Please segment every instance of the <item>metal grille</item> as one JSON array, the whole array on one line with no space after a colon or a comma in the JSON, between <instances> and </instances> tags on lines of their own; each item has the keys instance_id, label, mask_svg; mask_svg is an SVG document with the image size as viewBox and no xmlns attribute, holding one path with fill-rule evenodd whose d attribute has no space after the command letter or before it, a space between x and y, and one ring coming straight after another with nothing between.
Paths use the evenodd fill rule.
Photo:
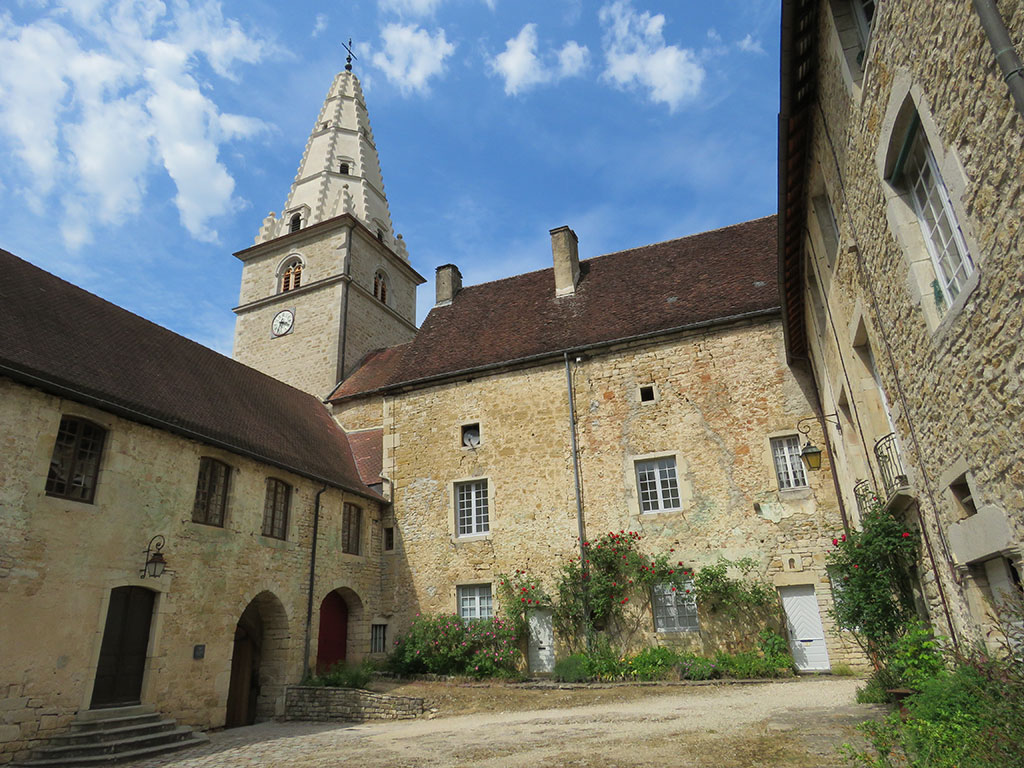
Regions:
<instances>
[{"instance_id":1,"label":"metal grille","mask_svg":"<svg viewBox=\"0 0 1024 768\"><path fill-rule=\"evenodd\" d=\"M780 490L807 486L806 476L800 455L799 435L771 439L771 445L779 487Z\"/></svg>"},{"instance_id":2,"label":"metal grille","mask_svg":"<svg viewBox=\"0 0 1024 768\"><path fill-rule=\"evenodd\" d=\"M370 653L385 653L387 649L386 644L386 633L387 625L383 624L371 624L371 644Z\"/></svg>"},{"instance_id":3,"label":"metal grille","mask_svg":"<svg viewBox=\"0 0 1024 768\"><path fill-rule=\"evenodd\" d=\"M696 600L692 590L693 586L691 581L687 580L682 587L675 587L670 584L657 584L652 587L652 601L654 616L655 630L661 632L698 631L699 626Z\"/></svg>"},{"instance_id":4,"label":"metal grille","mask_svg":"<svg viewBox=\"0 0 1024 768\"><path fill-rule=\"evenodd\" d=\"M643 512L658 511L668 509L676 509L680 507L680 499L676 474L676 463L673 457L636 462L637 481L641 508Z\"/></svg>"},{"instance_id":5,"label":"metal grille","mask_svg":"<svg viewBox=\"0 0 1024 768\"><path fill-rule=\"evenodd\" d=\"M487 480L456 484L458 536L469 535L489 532L489 516Z\"/></svg>"},{"instance_id":6,"label":"metal grille","mask_svg":"<svg viewBox=\"0 0 1024 768\"><path fill-rule=\"evenodd\" d=\"M54 447L45 487L46 494L89 503L93 501L101 454L105 439L106 431L100 427L84 420L64 416L61 421Z\"/></svg>"}]
</instances>

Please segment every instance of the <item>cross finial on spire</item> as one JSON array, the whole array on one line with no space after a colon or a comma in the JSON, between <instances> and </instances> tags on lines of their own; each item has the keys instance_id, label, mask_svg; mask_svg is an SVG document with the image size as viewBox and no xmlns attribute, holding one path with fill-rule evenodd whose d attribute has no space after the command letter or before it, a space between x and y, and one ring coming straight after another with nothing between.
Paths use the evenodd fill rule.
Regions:
<instances>
[{"instance_id":1,"label":"cross finial on spire","mask_svg":"<svg viewBox=\"0 0 1024 768\"><path fill-rule=\"evenodd\" d=\"M353 53L352 48L352 40L353 39L349 38L348 44L342 43L343 47L344 47L348 54L346 58L346 63L345 70L351 73L352 69L352 61L357 59Z\"/></svg>"}]
</instances>

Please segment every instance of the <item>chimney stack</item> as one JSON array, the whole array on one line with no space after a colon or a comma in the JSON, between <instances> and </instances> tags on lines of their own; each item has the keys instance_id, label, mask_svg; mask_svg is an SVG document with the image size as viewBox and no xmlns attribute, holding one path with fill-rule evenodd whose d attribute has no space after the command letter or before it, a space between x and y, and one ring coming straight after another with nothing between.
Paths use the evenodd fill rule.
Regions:
<instances>
[{"instance_id":1,"label":"chimney stack","mask_svg":"<svg viewBox=\"0 0 1024 768\"><path fill-rule=\"evenodd\" d=\"M436 292L436 301L435 306L446 306L451 304L454 297L462 288L462 276L457 266L453 264L446 264L436 268L435 284Z\"/></svg>"},{"instance_id":2,"label":"chimney stack","mask_svg":"<svg viewBox=\"0 0 1024 768\"><path fill-rule=\"evenodd\" d=\"M578 239L574 231L567 226L563 226L558 228L550 230L553 258L554 262L555 292L556 297L574 294L578 283L580 272L578 252Z\"/></svg>"}]
</instances>

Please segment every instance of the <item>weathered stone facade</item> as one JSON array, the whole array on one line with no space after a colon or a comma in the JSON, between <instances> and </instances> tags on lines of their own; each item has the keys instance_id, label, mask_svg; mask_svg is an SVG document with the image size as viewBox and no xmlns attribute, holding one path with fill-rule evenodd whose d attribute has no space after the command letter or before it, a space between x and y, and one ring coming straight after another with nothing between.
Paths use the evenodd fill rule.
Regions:
<instances>
[{"instance_id":1,"label":"weathered stone facade","mask_svg":"<svg viewBox=\"0 0 1024 768\"><path fill-rule=\"evenodd\" d=\"M202 728L223 726L226 718L236 627L247 607L255 603L263 626L257 713L262 718L284 713L284 686L302 678L313 518L319 484L305 477L0 378L0 409L4 460L0 466L0 504L4 522L0 530L0 593L5 619L0 626L0 763L26 756L32 745L66 727L77 712L90 707L111 590L135 585L155 594L141 699L183 722ZM348 604L347 658L358 659L369 652L371 621L392 611L379 600L380 503L331 487L320 496L318 564L312 602L311 659L316 660L321 601L338 589ZM48 496L43 490L61 417L82 417L108 430L93 504ZM191 521L200 457L216 458L230 467L228 502L223 528ZM266 477L280 478L293 488L285 540L261 536ZM364 510L360 555L341 554L342 507L347 501ZM160 578L140 578L147 542L156 534L164 535L167 569Z\"/></svg>"},{"instance_id":2,"label":"weathered stone facade","mask_svg":"<svg viewBox=\"0 0 1024 768\"><path fill-rule=\"evenodd\" d=\"M289 686L286 692L284 718L288 720L323 721L343 721L360 722L372 720L386 720L413 719L424 712L424 700L419 698L393 696L355 689L301 686Z\"/></svg>"},{"instance_id":3,"label":"weathered stone facade","mask_svg":"<svg viewBox=\"0 0 1024 768\"><path fill-rule=\"evenodd\" d=\"M806 340L806 357L815 376L824 413L837 415L829 420L829 442L846 508L857 512L856 484L919 527L923 531L920 576L928 612L937 630L965 645L989 633L1000 590L1019 585L1024 559L1024 435L1019 428L1024 412L1022 214L1024 118L1015 108L971 3L879 2L866 47L857 41L851 4L835 0L816 7L817 89L808 107L793 106L792 118L806 108L805 158L803 199L806 215L780 225L804 229L802 265L788 267L788 305L803 306L806 332L788 340L793 352ZM955 296L943 290L941 275L904 178L894 171L911 134L926 143L952 228L962 234L968 268ZM1024 2L999 3L1003 18L1019 44L1024 21ZM893 450L907 480L885 481ZM915 112L919 120L918 135L908 133ZM835 229L829 223L828 206L834 211ZM780 141L797 141L784 131Z\"/></svg>"}]
</instances>

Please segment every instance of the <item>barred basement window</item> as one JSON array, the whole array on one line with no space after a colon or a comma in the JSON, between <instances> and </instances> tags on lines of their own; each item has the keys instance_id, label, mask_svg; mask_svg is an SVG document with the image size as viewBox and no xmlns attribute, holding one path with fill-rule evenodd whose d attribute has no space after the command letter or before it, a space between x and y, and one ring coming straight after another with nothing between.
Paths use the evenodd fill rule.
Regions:
<instances>
[{"instance_id":1,"label":"barred basement window","mask_svg":"<svg viewBox=\"0 0 1024 768\"><path fill-rule=\"evenodd\" d=\"M461 483L455 484L457 535L464 536L487 533L489 528L488 484L486 480Z\"/></svg>"},{"instance_id":2,"label":"barred basement window","mask_svg":"<svg viewBox=\"0 0 1024 768\"><path fill-rule=\"evenodd\" d=\"M265 504L262 531L263 536L286 540L288 516L290 503L291 487L282 481L274 478L267 478Z\"/></svg>"},{"instance_id":3,"label":"barred basement window","mask_svg":"<svg viewBox=\"0 0 1024 768\"><path fill-rule=\"evenodd\" d=\"M103 428L86 420L72 417L62 417L55 443L45 486L46 495L89 503L93 502L99 470L99 465L106 434Z\"/></svg>"},{"instance_id":4,"label":"barred basement window","mask_svg":"<svg viewBox=\"0 0 1024 768\"><path fill-rule=\"evenodd\" d=\"M800 453L799 435L793 435L777 438L772 438L770 442L778 484L779 490L807 487L806 477Z\"/></svg>"},{"instance_id":5,"label":"barred basement window","mask_svg":"<svg viewBox=\"0 0 1024 768\"><path fill-rule=\"evenodd\" d=\"M676 462L674 456L650 460L639 461L635 464L641 512L654 512L672 509L679 509L681 505L676 473Z\"/></svg>"},{"instance_id":6,"label":"barred basement window","mask_svg":"<svg viewBox=\"0 0 1024 768\"><path fill-rule=\"evenodd\" d=\"M470 620L477 619L490 619L493 615L491 584L486 584L479 585L457 586L458 607L460 617Z\"/></svg>"},{"instance_id":7,"label":"barred basement window","mask_svg":"<svg viewBox=\"0 0 1024 768\"><path fill-rule=\"evenodd\" d=\"M353 504L345 503L343 509L342 534L342 553L360 555L361 522L362 512L361 508Z\"/></svg>"},{"instance_id":8,"label":"barred basement window","mask_svg":"<svg viewBox=\"0 0 1024 768\"><path fill-rule=\"evenodd\" d=\"M680 588L670 584L657 584L652 587L652 600L655 628L656 632L670 632L699 631L697 607L692 581L688 580Z\"/></svg>"},{"instance_id":9,"label":"barred basement window","mask_svg":"<svg viewBox=\"0 0 1024 768\"><path fill-rule=\"evenodd\" d=\"M386 637L387 624L371 624L371 643L370 652L375 654L387 652Z\"/></svg>"},{"instance_id":10,"label":"barred basement window","mask_svg":"<svg viewBox=\"0 0 1024 768\"><path fill-rule=\"evenodd\" d=\"M229 476L229 468L226 464L208 457L201 457L199 473L192 517L193 522L214 526L223 527L227 499Z\"/></svg>"}]
</instances>

